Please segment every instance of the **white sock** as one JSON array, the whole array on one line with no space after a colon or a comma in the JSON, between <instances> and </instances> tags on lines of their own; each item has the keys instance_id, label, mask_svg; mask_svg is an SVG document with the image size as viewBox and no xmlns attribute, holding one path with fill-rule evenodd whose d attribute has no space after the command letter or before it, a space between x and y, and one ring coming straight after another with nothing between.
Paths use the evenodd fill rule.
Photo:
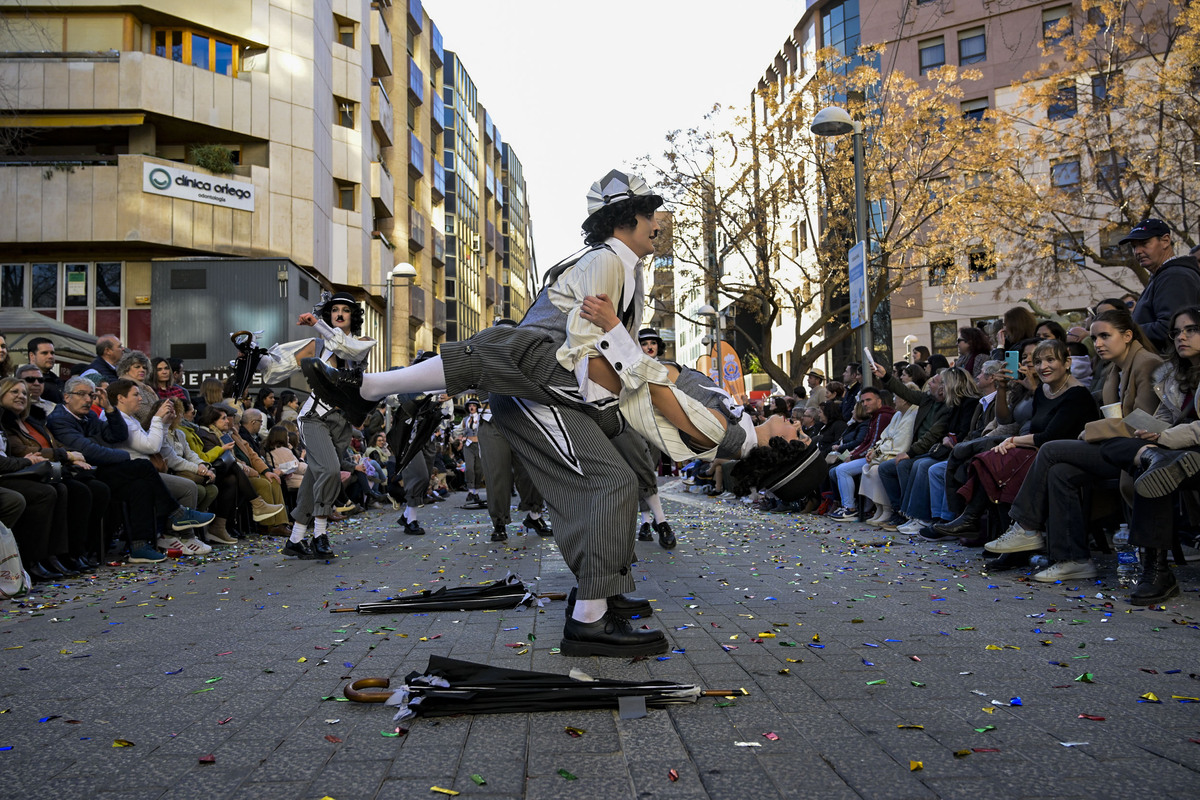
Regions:
<instances>
[{"instance_id":1,"label":"white sock","mask_svg":"<svg viewBox=\"0 0 1200 800\"><path fill-rule=\"evenodd\" d=\"M445 388L446 382L441 358L438 356L403 369L364 374L360 394L364 399L379 400L391 394L429 393Z\"/></svg>"},{"instance_id":2,"label":"white sock","mask_svg":"<svg viewBox=\"0 0 1200 800\"><path fill-rule=\"evenodd\" d=\"M666 520L659 495L657 493L646 498L646 502L650 507L655 524L665 522Z\"/></svg>"},{"instance_id":3,"label":"white sock","mask_svg":"<svg viewBox=\"0 0 1200 800\"><path fill-rule=\"evenodd\" d=\"M593 600L577 600L573 610L572 616L575 620L586 623L596 622L602 618L607 611L607 600L604 598Z\"/></svg>"},{"instance_id":4,"label":"white sock","mask_svg":"<svg viewBox=\"0 0 1200 800\"><path fill-rule=\"evenodd\" d=\"M407 505L403 514L403 517L406 522L411 522L415 521L417 516L416 509L412 505Z\"/></svg>"},{"instance_id":5,"label":"white sock","mask_svg":"<svg viewBox=\"0 0 1200 800\"><path fill-rule=\"evenodd\" d=\"M308 526L299 522L294 522L292 530L288 540L295 543L301 542L307 534Z\"/></svg>"},{"instance_id":6,"label":"white sock","mask_svg":"<svg viewBox=\"0 0 1200 800\"><path fill-rule=\"evenodd\" d=\"M328 521L328 517L316 517L314 520L314 533L313 531L314 538L326 535L327 531Z\"/></svg>"},{"instance_id":7,"label":"white sock","mask_svg":"<svg viewBox=\"0 0 1200 800\"><path fill-rule=\"evenodd\" d=\"M640 515L640 523L645 524L650 523L653 519L653 514L649 511L643 511Z\"/></svg>"}]
</instances>

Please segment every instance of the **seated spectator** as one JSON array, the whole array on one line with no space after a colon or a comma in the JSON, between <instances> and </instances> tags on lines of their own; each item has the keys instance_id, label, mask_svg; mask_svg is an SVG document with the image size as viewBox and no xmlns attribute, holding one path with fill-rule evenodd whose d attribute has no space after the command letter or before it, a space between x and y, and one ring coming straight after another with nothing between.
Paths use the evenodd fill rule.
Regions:
<instances>
[{"instance_id":1,"label":"seated spectator","mask_svg":"<svg viewBox=\"0 0 1200 800\"><path fill-rule=\"evenodd\" d=\"M841 440L846 428L846 424L840 417L840 404L835 400L830 400L813 410L817 414L817 418L820 429L815 441L823 455L829 453L835 444Z\"/></svg>"},{"instance_id":2,"label":"seated spectator","mask_svg":"<svg viewBox=\"0 0 1200 800\"><path fill-rule=\"evenodd\" d=\"M171 474L191 480L197 487L197 510L206 511L212 506L219 494L219 490L215 483L216 474L192 447L189 443L185 425L194 417L194 409L188 399L174 400L174 414L164 435L165 445L161 453Z\"/></svg>"},{"instance_id":3,"label":"seated spectator","mask_svg":"<svg viewBox=\"0 0 1200 800\"><path fill-rule=\"evenodd\" d=\"M55 462L63 473L61 483L43 483L26 479L5 479L5 488L19 492L26 500L26 511L13 529L25 564L33 578L40 580L73 577L85 572L94 572L100 561L89 556L89 551L93 546L99 553L100 521L107 510L110 495L106 486L75 476L90 468L80 453L65 450L39 421L30 416L27 386L22 380L11 377L0 379L0 424L6 444L7 466L24 461L28 467L43 461ZM0 464L0 473L8 471Z\"/></svg>"},{"instance_id":4,"label":"seated spectator","mask_svg":"<svg viewBox=\"0 0 1200 800\"><path fill-rule=\"evenodd\" d=\"M253 408L264 415L264 432L269 430L274 424L276 420L276 413L277 399L273 390L268 387L261 387L254 400Z\"/></svg>"},{"instance_id":5,"label":"seated spectator","mask_svg":"<svg viewBox=\"0 0 1200 800\"><path fill-rule=\"evenodd\" d=\"M1138 408L1151 414L1159 406L1154 377L1163 360L1150 350L1148 341L1125 308L1101 313L1090 327L1099 356L1114 363L1101 397L1108 404L1119 406L1116 416L1091 422L1084 428L1084 440L1070 439L1046 442L1039 450L1029 474L1016 495L1009 514L1014 523L1004 535L984 546L993 553L1022 553L1047 548L1052 565L1032 577L1041 582L1095 577L1098 571L1090 558L1087 535L1091 488L1096 481L1119 477L1121 469L1106 462L1102 456L1102 443L1109 438L1129 438L1130 431L1121 419Z\"/></svg>"},{"instance_id":6,"label":"seated spectator","mask_svg":"<svg viewBox=\"0 0 1200 800\"><path fill-rule=\"evenodd\" d=\"M250 475L258 476L257 470L237 457L239 449L232 431L234 424L231 408L222 403L210 404L198 415L192 432L200 443L198 448L189 435L189 443L216 472L219 494L214 510L216 517L213 525L214 535L209 541L224 544L236 543L239 533L233 526L237 508L248 502L251 506L251 516L256 523L271 519L283 510L282 505L268 504L257 492ZM223 538L232 540L227 543Z\"/></svg>"},{"instance_id":7,"label":"seated spectator","mask_svg":"<svg viewBox=\"0 0 1200 800\"><path fill-rule=\"evenodd\" d=\"M842 506L830 515L834 520L851 520L857 513L855 506L854 478L860 474L867 461L867 453L875 444L895 413L895 409L891 404L891 393L887 392L886 403L883 391L873 387L864 387L859 391L860 401L869 416L869 420L863 440L855 449L847 453L845 459L831 470L830 475L831 481L836 485Z\"/></svg>"},{"instance_id":8,"label":"seated spectator","mask_svg":"<svg viewBox=\"0 0 1200 800\"><path fill-rule=\"evenodd\" d=\"M296 422L301 404L296 392L289 390L283 390L279 396L280 413L278 419L279 422Z\"/></svg>"},{"instance_id":9,"label":"seated spectator","mask_svg":"<svg viewBox=\"0 0 1200 800\"><path fill-rule=\"evenodd\" d=\"M974 457L968 464L968 480L959 491L967 502L962 513L950 523L933 526L932 531L943 536L979 536L981 518L989 502L1012 502L1036 456L1037 449L1048 442L1077 437L1086 423L1099 417L1097 407L1089 392L1070 375L1066 344L1056 339L1049 339L1036 346L1033 355L1033 364L1042 385L1033 395L1032 414L1027 430L1003 440L988 451Z\"/></svg>"},{"instance_id":10,"label":"seated spectator","mask_svg":"<svg viewBox=\"0 0 1200 800\"><path fill-rule=\"evenodd\" d=\"M235 446L233 452L256 494L251 500L252 519L267 528L266 533L273 536L288 536L291 532L280 483L280 476L269 468L257 440L257 433L263 422L263 413L250 408L240 416L228 414L214 426L232 436Z\"/></svg>"},{"instance_id":11,"label":"seated spectator","mask_svg":"<svg viewBox=\"0 0 1200 800\"><path fill-rule=\"evenodd\" d=\"M28 393L28 407L29 415L43 424L53 410L56 404L42 397L45 384L45 380L40 369L33 364L25 364L18 367L15 372L15 377L25 383Z\"/></svg>"},{"instance_id":12,"label":"seated spectator","mask_svg":"<svg viewBox=\"0 0 1200 800\"><path fill-rule=\"evenodd\" d=\"M1091 391L1098 404L1103 404L1101 396L1107 377L1107 372L1113 362L1095 357L1093 361ZM1085 321L1089 326L1100 314L1110 310L1128 310L1120 299L1110 298L1099 301L1089 311L1089 318ZM1150 347L1152 351L1157 352L1156 348Z\"/></svg>"},{"instance_id":13,"label":"seated spectator","mask_svg":"<svg viewBox=\"0 0 1200 800\"><path fill-rule=\"evenodd\" d=\"M929 374L932 375L936 374L942 370L951 367L946 357L939 353L935 353L928 359Z\"/></svg>"},{"instance_id":14,"label":"seated spectator","mask_svg":"<svg viewBox=\"0 0 1200 800\"><path fill-rule=\"evenodd\" d=\"M1081 384L1090 390L1093 377L1093 370L1091 356L1086 346L1079 342L1068 342L1067 346L1070 359L1070 372Z\"/></svg>"},{"instance_id":15,"label":"seated spectator","mask_svg":"<svg viewBox=\"0 0 1200 800\"><path fill-rule=\"evenodd\" d=\"M144 425L148 426L151 418L159 404L157 394L147 382L147 377L150 373L150 360L140 350L129 350L122 357L117 365L118 377L133 381L139 389L138 399L139 403L133 416Z\"/></svg>"},{"instance_id":16,"label":"seated spectator","mask_svg":"<svg viewBox=\"0 0 1200 800\"><path fill-rule=\"evenodd\" d=\"M170 361L166 358L160 356L152 360L149 374L153 376L153 389L159 399L188 399L188 392L174 382L174 372Z\"/></svg>"},{"instance_id":17,"label":"seated spectator","mask_svg":"<svg viewBox=\"0 0 1200 800\"><path fill-rule=\"evenodd\" d=\"M68 380L64 387L64 401L49 416L47 428L69 450L79 452L93 468L93 474L109 488L113 501L125 503L128 513L129 563L159 563L166 557L154 547L157 540L156 517L165 516L172 531L179 532L205 526L213 520L213 515L180 506L167 489L159 473L148 459L132 459L129 452L119 447L129 438L129 429L123 417L111 403L107 395L100 401L106 412L106 421L102 422L90 409L95 393L91 380L79 376Z\"/></svg>"},{"instance_id":18,"label":"seated spectator","mask_svg":"<svg viewBox=\"0 0 1200 800\"><path fill-rule=\"evenodd\" d=\"M1006 349L1017 349L1017 345L1023 341L1037 338L1038 321L1029 309L1023 306L1014 306L1003 313L1002 318L1002 327L997 331L996 340L996 346L991 355L991 360L1004 361Z\"/></svg>"},{"instance_id":19,"label":"seated spectator","mask_svg":"<svg viewBox=\"0 0 1200 800\"><path fill-rule=\"evenodd\" d=\"M915 365L905 365L897 379L902 382L907 381L912 383L919 389L923 389L931 377L925 373L924 369Z\"/></svg>"},{"instance_id":20,"label":"seated spectator","mask_svg":"<svg viewBox=\"0 0 1200 800\"><path fill-rule=\"evenodd\" d=\"M307 465L302 459L298 451L293 448L290 435L287 429L281 425L277 425L271 428L263 447L266 453L268 462L274 470L283 476L284 484L289 490L297 491L303 478Z\"/></svg>"},{"instance_id":21,"label":"seated spectator","mask_svg":"<svg viewBox=\"0 0 1200 800\"><path fill-rule=\"evenodd\" d=\"M386 487L389 481L389 476L394 473L394 458L387 444L386 435L382 432L375 434L370 446L365 450L365 456L372 461L379 476L379 487L376 491L382 491L382 487Z\"/></svg>"},{"instance_id":22,"label":"seated spectator","mask_svg":"<svg viewBox=\"0 0 1200 800\"><path fill-rule=\"evenodd\" d=\"M841 402L842 406L841 410L843 419L849 420L853 415L854 404L859 401L859 391L862 387L862 365L857 362L852 362L845 367L842 378L842 382L844 386Z\"/></svg>"},{"instance_id":23,"label":"seated spectator","mask_svg":"<svg viewBox=\"0 0 1200 800\"><path fill-rule=\"evenodd\" d=\"M920 367L926 372L926 376L929 377L928 365L927 363L931 354L929 348L923 345L915 345L912 349L910 358L913 364Z\"/></svg>"},{"instance_id":24,"label":"seated spectator","mask_svg":"<svg viewBox=\"0 0 1200 800\"><path fill-rule=\"evenodd\" d=\"M897 393L894 400L895 413L874 444L866 453L866 463L862 466L859 494L876 505L875 515L867 520L867 524L880 526L892 518L893 509L878 474L879 466L903 455L912 444L915 423L920 409ZM884 371L883 365L876 365L880 372ZM903 383L900 388L908 388Z\"/></svg>"},{"instance_id":25,"label":"seated spectator","mask_svg":"<svg viewBox=\"0 0 1200 800\"><path fill-rule=\"evenodd\" d=\"M199 492L195 481L167 472L167 463L163 454L167 427L174 419L174 404L172 399L155 401L150 419L145 425L134 415L141 411L144 393L135 381L127 378L120 378L108 387L109 402L117 409L113 412L122 418L128 429L128 437L117 446L128 451L132 459L149 459L160 474L160 478L176 502L187 508L197 508ZM158 547L163 550L178 549L189 555L203 555L212 551L210 547L192 536L182 537L170 533L158 538Z\"/></svg>"},{"instance_id":26,"label":"seated spectator","mask_svg":"<svg viewBox=\"0 0 1200 800\"><path fill-rule=\"evenodd\" d=\"M1103 442L1102 451L1105 460L1132 475L1137 474L1130 526L1130 541L1136 547L1143 548L1142 574L1130 598L1133 605L1150 605L1159 603L1179 593L1178 583L1168 563L1168 553L1175 540L1175 507L1179 501L1178 490L1195 490L1200 484L1200 384L1200 306L1190 306L1176 312L1170 319L1167 334L1174 345L1167 362L1154 375L1161 401L1154 416L1171 426L1159 434L1137 429L1131 439L1116 438Z\"/></svg>"},{"instance_id":27,"label":"seated spectator","mask_svg":"<svg viewBox=\"0 0 1200 800\"><path fill-rule=\"evenodd\" d=\"M993 348L982 330L978 327L970 326L960 328L957 342L958 356L954 366L964 369L974 378L985 360L989 360Z\"/></svg>"},{"instance_id":28,"label":"seated spectator","mask_svg":"<svg viewBox=\"0 0 1200 800\"><path fill-rule=\"evenodd\" d=\"M1054 339L1065 344L1067 343L1066 329L1058 322L1053 320L1043 320L1038 323L1035 333L1035 337L1043 340Z\"/></svg>"}]
</instances>

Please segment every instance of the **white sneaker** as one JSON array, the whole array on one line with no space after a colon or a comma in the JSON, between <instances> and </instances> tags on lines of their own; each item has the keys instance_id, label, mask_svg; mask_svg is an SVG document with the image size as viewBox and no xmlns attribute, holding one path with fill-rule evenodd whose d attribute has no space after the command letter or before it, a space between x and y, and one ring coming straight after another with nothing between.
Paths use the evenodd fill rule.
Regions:
<instances>
[{"instance_id":1,"label":"white sneaker","mask_svg":"<svg viewBox=\"0 0 1200 800\"><path fill-rule=\"evenodd\" d=\"M182 541L182 549L185 555L197 556L207 554L211 552L213 548L209 545L204 543L193 537Z\"/></svg>"},{"instance_id":2,"label":"white sneaker","mask_svg":"<svg viewBox=\"0 0 1200 800\"><path fill-rule=\"evenodd\" d=\"M990 552L1001 553L1012 553L1039 550L1044 548L1045 540L1042 533L1027 531L1018 524L1014 522L1006 532L1001 537L984 545L984 549Z\"/></svg>"},{"instance_id":3,"label":"white sneaker","mask_svg":"<svg viewBox=\"0 0 1200 800\"><path fill-rule=\"evenodd\" d=\"M1186 545L1181 545L1181 549L1186 562L1191 562L1200 561L1200 548Z\"/></svg>"},{"instance_id":4,"label":"white sneaker","mask_svg":"<svg viewBox=\"0 0 1200 800\"><path fill-rule=\"evenodd\" d=\"M892 508L880 505L878 506L876 514L864 523L876 527L882 526L892 515Z\"/></svg>"},{"instance_id":5,"label":"white sneaker","mask_svg":"<svg viewBox=\"0 0 1200 800\"><path fill-rule=\"evenodd\" d=\"M930 523L922 520L913 519L903 525L898 527L896 531L909 535L913 535L918 534L923 527L927 527Z\"/></svg>"},{"instance_id":6,"label":"white sneaker","mask_svg":"<svg viewBox=\"0 0 1200 800\"><path fill-rule=\"evenodd\" d=\"M1099 574L1092 560L1078 562L1072 561L1065 561L1057 563L1031 576L1036 581L1050 583L1067 580L1095 578Z\"/></svg>"},{"instance_id":7,"label":"white sneaker","mask_svg":"<svg viewBox=\"0 0 1200 800\"><path fill-rule=\"evenodd\" d=\"M159 537L157 541L158 548L164 552L171 549L184 550L185 546L182 540L176 536Z\"/></svg>"}]
</instances>

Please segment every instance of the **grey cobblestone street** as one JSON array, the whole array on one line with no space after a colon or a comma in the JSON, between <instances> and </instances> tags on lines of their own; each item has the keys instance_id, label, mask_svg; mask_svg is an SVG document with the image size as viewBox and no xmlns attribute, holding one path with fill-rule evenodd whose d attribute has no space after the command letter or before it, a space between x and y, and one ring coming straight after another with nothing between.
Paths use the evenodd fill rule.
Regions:
<instances>
[{"instance_id":1,"label":"grey cobblestone street","mask_svg":"<svg viewBox=\"0 0 1200 800\"><path fill-rule=\"evenodd\" d=\"M1200 770L1200 568L1176 569L1186 592L1162 608L1135 609L1115 582L1114 559L1102 559L1102 579L1067 585L1031 585L1020 572L984 575L978 551L909 540L861 525L755 512L744 506L666 491L666 509L680 540L673 553L639 542L638 583L675 650L662 660L569 659L553 652L561 638L563 602L537 610L368 615L328 611L422 589L483 583L514 572L543 591L567 591L573 582L551 540L511 534L507 548L491 544L486 512L457 510L462 494L424 513L425 537L403 536L392 512L373 511L336 528L336 562L296 562L276 553L282 541L252 539L235 554L141 569L105 567L94 580L66 584L5 607L0 626L0 762L3 798L333 798L337 800L446 797L430 787L493 798L1078 798L1197 797ZM405 676L435 655L564 674L576 666L596 677L671 679L748 692L733 701L713 697L627 721L606 710L417 719L398 737L390 708L336 701L349 678Z\"/></svg>"}]
</instances>

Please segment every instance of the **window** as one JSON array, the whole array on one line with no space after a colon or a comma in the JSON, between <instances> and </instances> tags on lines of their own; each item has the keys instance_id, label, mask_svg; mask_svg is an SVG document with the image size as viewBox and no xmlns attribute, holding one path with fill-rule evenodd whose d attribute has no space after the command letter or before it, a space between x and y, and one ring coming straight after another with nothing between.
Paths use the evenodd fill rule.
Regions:
<instances>
[{"instance_id":1,"label":"window","mask_svg":"<svg viewBox=\"0 0 1200 800\"><path fill-rule=\"evenodd\" d=\"M336 41L348 48L355 49L355 43L356 25L353 20L334 14L334 20L336 31Z\"/></svg>"},{"instance_id":2,"label":"window","mask_svg":"<svg viewBox=\"0 0 1200 800\"><path fill-rule=\"evenodd\" d=\"M200 32L187 29L155 29L153 33L154 51L155 55L219 74L233 77L237 75L239 46L231 40L215 37L205 32Z\"/></svg>"},{"instance_id":3,"label":"window","mask_svg":"<svg viewBox=\"0 0 1200 800\"><path fill-rule=\"evenodd\" d=\"M959 65L967 65L986 61L986 43L985 30L983 26L979 26L958 33Z\"/></svg>"},{"instance_id":4,"label":"window","mask_svg":"<svg viewBox=\"0 0 1200 800\"><path fill-rule=\"evenodd\" d=\"M1054 188L1063 191L1075 191L1079 189L1080 181L1080 163L1077 157L1051 162L1051 183Z\"/></svg>"},{"instance_id":5,"label":"window","mask_svg":"<svg viewBox=\"0 0 1200 800\"><path fill-rule=\"evenodd\" d=\"M0 270L0 307L23 307L25 290L25 264L4 264Z\"/></svg>"},{"instance_id":6,"label":"window","mask_svg":"<svg viewBox=\"0 0 1200 800\"><path fill-rule=\"evenodd\" d=\"M1099 108L1117 108L1122 106L1122 75L1121 71L1097 73L1091 77L1092 95L1092 103Z\"/></svg>"},{"instance_id":7,"label":"window","mask_svg":"<svg viewBox=\"0 0 1200 800\"><path fill-rule=\"evenodd\" d=\"M86 308L88 304L88 264L66 264L64 268L65 272L65 290L64 307L81 307Z\"/></svg>"},{"instance_id":8,"label":"window","mask_svg":"<svg viewBox=\"0 0 1200 800\"><path fill-rule=\"evenodd\" d=\"M32 267L32 284L31 307L35 309L57 309L58 303L58 263L34 263Z\"/></svg>"},{"instance_id":9,"label":"window","mask_svg":"<svg viewBox=\"0 0 1200 800\"><path fill-rule=\"evenodd\" d=\"M1097 187L1113 196L1118 191L1123 173L1128 166L1128 161L1113 150L1098 151L1095 156L1095 171Z\"/></svg>"},{"instance_id":10,"label":"window","mask_svg":"<svg viewBox=\"0 0 1200 800\"><path fill-rule=\"evenodd\" d=\"M968 252L968 260L969 280L973 282L996 279L996 261L993 252L986 248L974 248Z\"/></svg>"},{"instance_id":11,"label":"window","mask_svg":"<svg viewBox=\"0 0 1200 800\"><path fill-rule=\"evenodd\" d=\"M1054 97L1048 107L1048 119L1053 120L1060 120L1074 117L1077 110L1077 90L1073 81L1060 83Z\"/></svg>"},{"instance_id":12,"label":"window","mask_svg":"<svg viewBox=\"0 0 1200 800\"><path fill-rule=\"evenodd\" d=\"M356 118L357 104L352 101L340 97L334 96L334 121L336 125L343 127L352 128L356 128Z\"/></svg>"},{"instance_id":13,"label":"window","mask_svg":"<svg viewBox=\"0 0 1200 800\"><path fill-rule=\"evenodd\" d=\"M1102 259L1127 264L1131 262L1132 250L1126 245L1119 243L1126 233L1125 227L1104 229L1100 231L1100 255Z\"/></svg>"},{"instance_id":14,"label":"window","mask_svg":"<svg viewBox=\"0 0 1200 800\"><path fill-rule=\"evenodd\" d=\"M1084 256L1077 248L1077 242L1082 241L1082 234L1078 232L1061 233L1056 239L1054 258L1056 268L1061 269L1065 268L1069 269L1080 268L1084 266Z\"/></svg>"},{"instance_id":15,"label":"window","mask_svg":"<svg viewBox=\"0 0 1200 800\"><path fill-rule=\"evenodd\" d=\"M928 264L927 269L929 286L938 286L945 285L948 281L949 274L953 267L953 260L948 255L940 258L935 259Z\"/></svg>"},{"instance_id":16,"label":"window","mask_svg":"<svg viewBox=\"0 0 1200 800\"><path fill-rule=\"evenodd\" d=\"M357 188L356 184L344 181L334 180L334 204L335 208L348 211L353 211L357 210Z\"/></svg>"},{"instance_id":17,"label":"window","mask_svg":"<svg viewBox=\"0 0 1200 800\"><path fill-rule=\"evenodd\" d=\"M987 98L978 99L963 101L960 106L962 111L963 117L978 122L982 122L989 107L989 102Z\"/></svg>"},{"instance_id":18,"label":"window","mask_svg":"<svg viewBox=\"0 0 1200 800\"><path fill-rule=\"evenodd\" d=\"M95 264L95 307L121 307L122 266L121 262L103 262Z\"/></svg>"},{"instance_id":19,"label":"window","mask_svg":"<svg viewBox=\"0 0 1200 800\"><path fill-rule=\"evenodd\" d=\"M1073 34L1073 25L1071 17L1071 5L1065 5L1042 10L1042 31L1043 39L1052 43L1056 43L1064 37Z\"/></svg>"},{"instance_id":20,"label":"window","mask_svg":"<svg viewBox=\"0 0 1200 800\"><path fill-rule=\"evenodd\" d=\"M928 71L945 65L945 52L944 37L937 37L933 39L923 40L918 43L919 51L919 70L922 75Z\"/></svg>"},{"instance_id":21,"label":"window","mask_svg":"<svg viewBox=\"0 0 1200 800\"><path fill-rule=\"evenodd\" d=\"M956 320L930 322L930 334L931 349L933 353L943 355L952 360L958 356L957 340L958 336L958 325Z\"/></svg>"}]
</instances>

